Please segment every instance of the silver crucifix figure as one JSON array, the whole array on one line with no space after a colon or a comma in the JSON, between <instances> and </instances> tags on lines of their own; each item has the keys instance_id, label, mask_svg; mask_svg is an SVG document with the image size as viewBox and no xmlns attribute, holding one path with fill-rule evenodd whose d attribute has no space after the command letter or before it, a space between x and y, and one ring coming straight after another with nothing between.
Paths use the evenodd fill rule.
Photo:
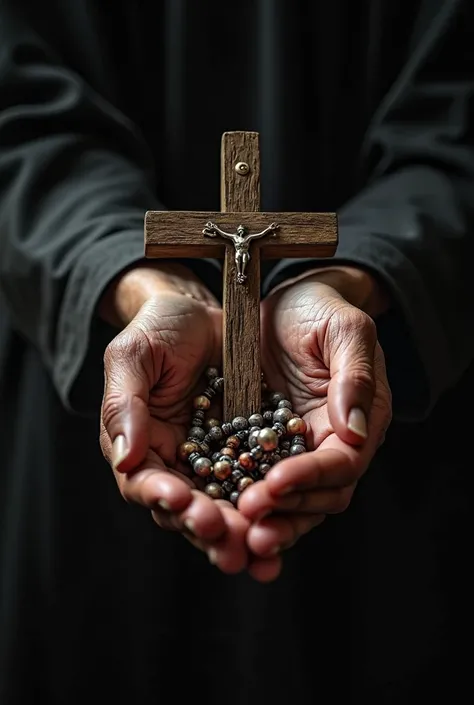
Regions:
<instances>
[{"instance_id":1,"label":"silver crucifix figure","mask_svg":"<svg viewBox=\"0 0 474 705\"><path fill-rule=\"evenodd\" d=\"M222 230L209 220L206 224L203 230L203 234L210 237L220 236L230 240L234 243L235 251L235 261L237 273L237 282L241 284L245 282L246 278L246 270L250 257L249 247L252 240L258 239L270 233L274 233L279 227L275 222L271 224L261 232L253 234L249 234L247 228L240 224L235 233L228 233Z\"/></svg>"}]
</instances>

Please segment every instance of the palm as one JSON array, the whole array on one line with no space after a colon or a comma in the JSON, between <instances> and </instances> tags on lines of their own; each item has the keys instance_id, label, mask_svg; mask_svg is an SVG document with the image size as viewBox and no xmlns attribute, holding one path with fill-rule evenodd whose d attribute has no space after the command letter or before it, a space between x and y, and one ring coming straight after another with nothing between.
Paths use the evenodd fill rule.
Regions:
<instances>
[{"instance_id":1,"label":"palm","mask_svg":"<svg viewBox=\"0 0 474 705\"><path fill-rule=\"evenodd\" d=\"M262 305L262 337L264 372L269 386L273 389L287 391L293 403L294 410L304 418L308 426L308 440L311 447L326 447L334 433L328 410L328 392L331 379L330 359L332 338L335 328L339 327L351 306L346 302L329 294L327 289L312 282L267 299ZM378 415L381 423L385 423L387 411L390 407L390 392L386 382L382 350L377 344L375 352L375 394L372 406L372 417L376 428Z\"/></svg>"}]
</instances>

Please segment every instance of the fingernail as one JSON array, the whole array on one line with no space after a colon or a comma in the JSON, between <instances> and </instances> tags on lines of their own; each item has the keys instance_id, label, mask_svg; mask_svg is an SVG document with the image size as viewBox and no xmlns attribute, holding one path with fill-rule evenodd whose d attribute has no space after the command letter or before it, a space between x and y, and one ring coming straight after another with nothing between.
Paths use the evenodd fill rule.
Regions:
<instances>
[{"instance_id":1,"label":"fingernail","mask_svg":"<svg viewBox=\"0 0 474 705\"><path fill-rule=\"evenodd\" d=\"M296 490L295 486L289 486L282 488L278 493L279 496L284 496L290 494Z\"/></svg>"},{"instance_id":2,"label":"fingernail","mask_svg":"<svg viewBox=\"0 0 474 705\"><path fill-rule=\"evenodd\" d=\"M159 499L161 500L158 500L158 504L163 510L167 511L171 511L171 507L167 500L163 499Z\"/></svg>"},{"instance_id":3,"label":"fingernail","mask_svg":"<svg viewBox=\"0 0 474 705\"><path fill-rule=\"evenodd\" d=\"M184 525L188 530L191 534L195 535L195 524L193 519L191 518L186 518L183 523Z\"/></svg>"},{"instance_id":4,"label":"fingernail","mask_svg":"<svg viewBox=\"0 0 474 705\"><path fill-rule=\"evenodd\" d=\"M128 454L128 449L125 437L124 435L118 435L115 439L112 446L112 464L114 469L117 469L120 464L124 461Z\"/></svg>"},{"instance_id":5,"label":"fingernail","mask_svg":"<svg viewBox=\"0 0 474 705\"><path fill-rule=\"evenodd\" d=\"M218 561L218 554L215 548L210 548L208 552L208 557L209 561L212 565L216 565Z\"/></svg>"},{"instance_id":6,"label":"fingernail","mask_svg":"<svg viewBox=\"0 0 474 705\"><path fill-rule=\"evenodd\" d=\"M349 414L348 421L348 429L365 440L368 436L368 432L367 423L366 417L362 409L358 408L352 408Z\"/></svg>"}]
</instances>

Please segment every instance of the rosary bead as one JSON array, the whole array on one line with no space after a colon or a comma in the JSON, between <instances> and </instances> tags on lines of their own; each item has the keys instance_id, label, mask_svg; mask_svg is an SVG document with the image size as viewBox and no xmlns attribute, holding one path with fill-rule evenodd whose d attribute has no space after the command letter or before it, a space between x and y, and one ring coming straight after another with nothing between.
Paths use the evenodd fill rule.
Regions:
<instances>
[{"instance_id":1,"label":"rosary bead","mask_svg":"<svg viewBox=\"0 0 474 705\"><path fill-rule=\"evenodd\" d=\"M248 451L243 453L238 456L238 461L241 467L242 467L246 470L251 470L255 468L256 462L252 456Z\"/></svg>"},{"instance_id":2,"label":"rosary bead","mask_svg":"<svg viewBox=\"0 0 474 705\"><path fill-rule=\"evenodd\" d=\"M255 413L250 416L248 420L250 427L257 427L262 428L264 424L263 416L259 413Z\"/></svg>"},{"instance_id":3,"label":"rosary bead","mask_svg":"<svg viewBox=\"0 0 474 705\"><path fill-rule=\"evenodd\" d=\"M210 380L211 380L219 376L219 370L215 367L211 367L207 369L206 373L206 377Z\"/></svg>"},{"instance_id":4,"label":"rosary bead","mask_svg":"<svg viewBox=\"0 0 474 705\"><path fill-rule=\"evenodd\" d=\"M293 418L293 414L291 410L287 408L281 408L276 410L273 414L273 422L276 423L286 424Z\"/></svg>"},{"instance_id":5,"label":"rosary bead","mask_svg":"<svg viewBox=\"0 0 474 705\"><path fill-rule=\"evenodd\" d=\"M220 450L220 456L229 459L235 459L236 457L236 453L234 448L230 447L225 447Z\"/></svg>"},{"instance_id":6,"label":"rosary bead","mask_svg":"<svg viewBox=\"0 0 474 705\"><path fill-rule=\"evenodd\" d=\"M273 424L272 429L278 436L279 437L285 434L286 432L286 427L281 423L277 422Z\"/></svg>"},{"instance_id":7,"label":"rosary bead","mask_svg":"<svg viewBox=\"0 0 474 705\"><path fill-rule=\"evenodd\" d=\"M221 377L216 377L210 382L212 389L216 392L220 392L223 390L224 384L224 379Z\"/></svg>"},{"instance_id":8,"label":"rosary bead","mask_svg":"<svg viewBox=\"0 0 474 705\"><path fill-rule=\"evenodd\" d=\"M290 456L290 451L287 449L281 449L280 452L281 459L282 459L286 458Z\"/></svg>"},{"instance_id":9,"label":"rosary bead","mask_svg":"<svg viewBox=\"0 0 474 705\"><path fill-rule=\"evenodd\" d=\"M248 437L249 433L248 430L240 430L242 431L238 431L235 435L242 441L246 441Z\"/></svg>"},{"instance_id":10,"label":"rosary bead","mask_svg":"<svg viewBox=\"0 0 474 705\"><path fill-rule=\"evenodd\" d=\"M210 459L203 457L199 457L193 464L193 471L201 477L206 477L210 475L212 468L212 464Z\"/></svg>"},{"instance_id":11,"label":"rosary bead","mask_svg":"<svg viewBox=\"0 0 474 705\"><path fill-rule=\"evenodd\" d=\"M210 429L209 430L208 435L213 443L215 441L220 441L224 438L224 434L220 426L214 426Z\"/></svg>"},{"instance_id":12,"label":"rosary bead","mask_svg":"<svg viewBox=\"0 0 474 705\"><path fill-rule=\"evenodd\" d=\"M264 428L259 432L258 437L258 443L264 451L272 451L278 447L278 437L276 433L270 428Z\"/></svg>"},{"instance_id":13,"label":"rosary bead","mask_svg":"<svg viewBox=\"0 0 474 705\"><path fill-rule=\"evenodd\" d=\"M205 426L208 431L212 428L216 426L220 426L220 422L218 419L214 418L210 418L206 421Z\"/></svg>"},{"instance_id":14,"label":"rosary bead","mask_svg":"<svg viewBox=\"0 0 474 705\"><path fill-rule=\"evenodd\" d=\"M219 451L212 453L211 458L212 462L214 463L218 462L221 456L221 454Z\"/></svg>"},{"instance_id":15,"label":"rosary bead","mask_svg":"<svg viewBox=\"0 0 474 705\"><path fill-rule=\"evenodd\" d=\"M214 476L219 480L225 480L231 475L232 469L230 462L226 461L219 461L214 464Z\"/></svg>"},{"instance_id":16,"label":"rosary bead","mask_svg":"<svg viewBox=\"0 0 474 705\"><path fill-rule=\"evenodd\" d=\"M279 403L279 402L284 400L285 399L285 395L281 393L277 392L274 392L270 394L269 399L270 403L276 407Z\"/></svg>"},{"instance_id":17,"label":"rosary bead","mask_svg":"<svg viewBox=\"0 0 474 705\"><path fill-rule=\"evenodd\" d=\"M251 456L257 461L262 459L263 457L263 450L258 444L257 446L253 448L250 452Z\"/></svg>"},{"instance_id":18,"label":"rosary bead","mask_svg":"<svg viewBox=\"0 0 474 705\"><path fill-rule=\"evenodd\" d=\"M237 431L241 431L247 429L249 424L248 420L244 417L236 417L232 420L232 424L233 428Z\"/></svg>"},{"instance_id":19,"label":"rosary bead","mask_svg":"<svg viewBox=\"0 0 474 705\"><path fill-rule=\"evenodd\" d=\"M222 487L227 494L229 494L234 491L234 487L232 483L228 480L227 480L222 483Z\"/></svg>"},{"instance_id":20,"label":"rosary bead","mask_svg":"<svg viewBox=\"0 0 474 705\"><path fill-rule=\"evenodd\" d=\"M212 499L221 499L224 495L224 491L221 486L217 483L212 482L207 484L205 488L205 493L209 495Z\"/></svg>"},{"instance_id":21,"label":"rosary bead","mask_svg":"<svg viewBox=\"0 0 474 705\"><path fill-rule=\"evenodd\" d=\"M201 441L205 439L206 434L204 430L202 428L193 426L190 430L189 433L189 439L195 441Z\"/></svg>"},{"instance_id":22,"label":"rosary bead","mask_svg":"<svg viewBox=\"0 0 474 705\"><path fill-rule=\"evenodd\" d=\"M192 452L189 456L188 461L191 465L195 462L200 458L202 457L202 454L200 452L196 451L197 452Z\"/></svg>"},{"instance_id":23,"label":"rosary bead","mask_svg":"<svg viewBox=\"0 0 474 705\"><path fill-rule=\"evenodd\" d=\"M277 408L279 409L284 408L288 408L291 412L292 410L292 404L289 400L285 399L282 399L282 400L278 402Z\"/></svg>"},{"instance_id":24,"label":"rosary bead","mask_svg":"<svg viewBox=\"0 0 474 705\"><path fill-rule=\"evenodd\" d=\"M241 441L240 440L237 436L233 435L228 437L226 442L226 446L230 448L237 449L240 445Z\"/></svg>"},{"instance_id":25,"label":"rosary bead","mask_svg":"<svg viewBox=\"0 0 474 705\"><path fill-rule=\"evenodd\" d=\"M284 440L280 442L280 448L282 449L289 450L290 446L290 441L288 440Z\"/></svg>"},{"instance_id":26,"label":"rosary bead","mask_svg":"<svg viewBox=\"0 0 474 705\"><path fill-rule=\"evenodd\" d=\"M191 423L192 427L203 427L204 423L202 419L196 416L195 415L192 419Z\"/></svg>"},{"instance_id":27,"label":"rosary bead","mask_svg":"<svg viewBox=\"0 0 474 705\"><path fill-rule=\"evenodd\" d=\"M291 440L291 445L299 444L304 445L305 445L305 437L302 435L295 435Z\"/></svg>"},{"instance_id":28,"label":"rosary bead","mask_svg":"<svg viewBox=\"0 0 474 705\"><path fill-rule=\"evenodd\" d=\"M230 497L229 498L232 504L235 506L238 504L238 500L240 496L240 494L239 492L234 490L230 493Z\"/></svg>"},{"instance_id":29,"label":"rosary bead","mask_svg":"<svg viewBox=\"0 0 474 705\"><path fill-rule=\"evenodd\" d=\"M273 423L273 412L270 410L268 410L263 413L264 422L267 426L271 426Z\"/></svg>"},{"instance_id":30,"label":"rosary bead","mask_svg":"<svg viewBox=\"0 0 474 705\"><path fill-rule=\"evenodd\" d=\"M260 432L260 428L256 430L250 431L248 439L248 445L250 449L255 448L258 444L258 436Z\"/></svg>"},{"instance_id":31,"label":"rosary bead","mask_svg":"<svg viewBox=\"0 0 474 705\"><path fill-rule=\"evenodd\" d=\"M247 476L244 476L239 480L237 484L237 488L239 492L242 492L248 487L254 483L253 479Z\"/></svg>"},{"instance_id":32,"label":"rosary bead","mask_svg":"<svg viewBox=\"0 0 474 705\"><path fill-rule=\"evenodd\" d=\"M203 394L198 396L194 398L193 403L193 405L194 409L199 410L208 410L210 406L210 401L208 397Z\"/></svg>"},{"instance_id":33,"label":"rosary bead","mask_svg":"<svg viewBox=\"0 0 474 705\"><path fill-rule=\"evenodd\" d=\"M178 456L180 460L184 462L188 460L190 455L199 451L199 446L196 442L192 441L186 441L180 445L178 449Z\"/></svg>"},{"instance_id":34,"label":"rosary bead","mask_svg":"<svg viewBox=\"0 0 474 705\"><path fill-rule=\"evenodd\" d=\"M292 435L301 435L305 434L307 430L307 425L303 418L294 417L287 422L286 428L288 433Z\"/></svg>"},{"instance_id":35,"label":"rosary bead","mask_svg":"<svg viewBox=\"0 0 474 705\"><path fill-rule=\"evenodd\" d=\"M231 479L233 483L237 483L244 475L244 473L239 469L235 469L232 471L231 478Z\"/></svg>"},{"instance_id":36,"label":"rosary bead","mask_svg":"<svg viewBox=\"0 0 474 705\"><path fill-rule=\"evenodd\" d=\"M200 448L203 454L206 455L210 452L210 447L209 443L205 440L199 443L200 447Z\"/></svg>"},{"instance_id":37,"label":"rosary bead","mask_svg":"<svg viewBox=\"0 0 474 705\"><path fill-rule=\"evenodd\" d=\"M230 436L233 432L233 428L231 423L225 422L221 427L223 432L226 436Z\"/></svg>"},{"instance_id":38,"label":"rosary bead","mask_svg":"<svg viewBox=\"0 0 474 705\"><path fill-rule=\"evenodd\" d=\"M266 475L271 468L271 465L267 463L264 462L259 465L259 470L260 472L263 476Z\"/></svg>"},{"instance_id":39,"label":"rosary bead","mask_svg":"<svg viewBox=\"0 0 474 705\"><path fill-rule=\"evenodd\" d=\"M195 418L200 418L198 419L204 420L205 414L204 410L200 409L196 409L194 413Z\"/></svg>"},{"instance_id":40,"label":"rosary bead","mask_svg":"<svg viewBox=\"0 0 474 705\"><path fill-rule=\"evenodd\" d=\"M290 451L289 450L290 455L295 455L302 454L306 452L306 449L304 445L300 444L295 444L291 446Z\"/></svg>"},{"instance_id":41,"label":"rosary bead","mask_svg":"<svg viewBox=\"0 0 474 705\"><path fill-rule=\"evenodd\" d=\"M274 465L281 461L281 455L277 452L276 451L273 455L273 465Z\"/></svg>"},{"instance_id":42,"label":"rosary bead","mask_svg":"<svg viewBox=\"0 0 474 705\"><path fill-rule=\"evenodd\" d=\"M207 387L204 392L203 394L210 402L214 396L215 396L216 392L212 387Z\"/></svg>"}]
</instances>

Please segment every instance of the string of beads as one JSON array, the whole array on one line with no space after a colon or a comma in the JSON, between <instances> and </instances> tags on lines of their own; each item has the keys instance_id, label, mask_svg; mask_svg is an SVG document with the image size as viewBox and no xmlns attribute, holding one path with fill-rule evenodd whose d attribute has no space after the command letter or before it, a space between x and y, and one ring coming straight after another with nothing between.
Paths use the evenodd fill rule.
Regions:
<instances>
[{"instance_id":1,"label":"string of beads","mask_svg":"<svg viewBox=\"0 0 474 705\"><path fill-rule=\"evenodd\" d=\"M221 423L219 419L211 417L207 418L213 399L222 392L224 381L217 368L209 368L206 373L208 385L204 392L193 399L194 412L187 440L178 447L179 460L189 463L195 475L206 480L205 492L214 499L228 499L236 506L240 495L248 486L263 478L273 466L284 458L306 452L305 433L307 429L306 422L292 410L292 404L282 393L268 392L262 378L262 411L247 417L239 416L228 422Z\"/></svg>"}]
</instances>

